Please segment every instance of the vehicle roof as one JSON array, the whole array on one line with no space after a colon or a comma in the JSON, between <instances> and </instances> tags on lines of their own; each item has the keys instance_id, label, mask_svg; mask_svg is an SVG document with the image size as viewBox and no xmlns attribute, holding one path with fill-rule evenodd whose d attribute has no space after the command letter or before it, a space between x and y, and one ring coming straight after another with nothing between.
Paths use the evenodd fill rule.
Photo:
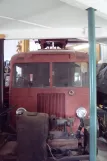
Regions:
<instances>
[{"instance_id":1,"label":"vehicle roof","mask_svg":"<svg viewBox=\"0 0 107 161\"><path fill-rule=\"evenodd\" d=\"M41 50L27 52L24 52L13 55L11 59L16 58L21 56L25 56L29 54L42 54L40 55L45 54L73 54L73 53L77 55L81 54L88 55L88 53L87 52L83 52L72 50L64 50L58 49L60 50L53 49L55 50L48 49L50 50L47 49L43 50L39 49Z\"/></svg>"}]
</instances>

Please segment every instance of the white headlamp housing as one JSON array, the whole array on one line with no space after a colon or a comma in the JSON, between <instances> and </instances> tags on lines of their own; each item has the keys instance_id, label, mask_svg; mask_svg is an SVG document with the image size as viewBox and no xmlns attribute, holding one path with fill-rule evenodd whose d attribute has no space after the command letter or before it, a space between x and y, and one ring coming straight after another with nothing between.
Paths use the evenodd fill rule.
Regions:
<instances>
[{"instance_id":1,"label":"white headlamp housing","mask_svg":"<svg viewBox=\"0 0 107 161\"><path fill-rule=\"evenodd\" d=\"M21 107L16 110L16 115L21 115L28 110L24 109L26 108Z\"/></svg>"},{"instance_id":2,"label":"white headlamp housing","mask_svg":"<svg viewBox=\"0 0 107 161\"><path fill-rule=\"evenodd\" d=\"M86 117L87 113L87 110L83 107L79 107L76 111L76 113L79 118L83 118Z\"/></svg>"}]
</instances>

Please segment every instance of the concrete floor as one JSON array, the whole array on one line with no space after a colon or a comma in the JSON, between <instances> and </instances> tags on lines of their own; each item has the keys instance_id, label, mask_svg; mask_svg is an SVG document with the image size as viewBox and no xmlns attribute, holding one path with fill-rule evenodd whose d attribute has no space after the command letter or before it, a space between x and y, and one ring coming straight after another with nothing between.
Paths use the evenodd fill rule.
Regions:
<instances>
[{"instance_id":1,"label":"concrete floor","mask_svg":"<svg viewBox=\"0 0 107 161\"><path fill-rule=\"evenodd\" d=\"M107 161L107 143L104 139L100 138L98 141L98 152L97 161ZM13 150L15 146L16 147L17 146L16 142L9 142L9 145L8 143L6 144L7 146L6 145L7 148L4 147L5 150L3 150L3 147L0 152L0 153L1 157L3 154L3 156L7 156L6 155L11 153L12 154L15 152L11 151L13 146ZM1 161L2 156L0 159L0 161ZM16 156L15 159L14 160L16 160ZM14 154L13 157L14 159ZM13 158L12 160L13 161Z\"/></svg>"},{"instance_id":2,"label":"concrete floor","mask_svg":"<svg viewBox=\"0 0 107 161\"><path fill-rule=\"evenodd\" d=\"M97 161L107 161L107 141L106 143L103 139L99 139L98 141L98 145L99 149L98 154Z\"/></svg>"}]
</instances>

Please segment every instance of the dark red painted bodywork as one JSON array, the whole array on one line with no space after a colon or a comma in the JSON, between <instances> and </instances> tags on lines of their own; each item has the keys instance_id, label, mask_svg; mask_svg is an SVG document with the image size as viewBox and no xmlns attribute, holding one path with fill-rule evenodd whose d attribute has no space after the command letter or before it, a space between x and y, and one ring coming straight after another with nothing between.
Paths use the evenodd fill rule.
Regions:
<instances>
[{"instance_id":1,"label":"dark red painted bodywork","mask_svg":"<svg viewBox=\"0 0 107 161\"><path fill-rule=\"evenodd\" d=\"M18 54L13 56L11 60L11 65L10 86L10 105L16 105L19 107L23 107L30 111L46 112L50 114L55 114L59 117L71 117L75 119L73 127L73 129L77 129L78 124L79 120L76 116L76 109L80 107L81 106L86 108L89 115L89 88L87 87L57 87L52 87L52 62L88 62L88 57L87 53L75 52L74 52L63 50L56 51L56 50L51 51L51 50L41 50L36 52L24 53ZM13 69L13 65L16 63L27 63L29 62L50 62L50 87L48 88L14 88L12 87ZM15 124L15 113L16 109L12 112L11 119L13 124ZM74 91L74 95L73 96L69 95L69 94L70 89Z\"/></svg>"}]
</instances>

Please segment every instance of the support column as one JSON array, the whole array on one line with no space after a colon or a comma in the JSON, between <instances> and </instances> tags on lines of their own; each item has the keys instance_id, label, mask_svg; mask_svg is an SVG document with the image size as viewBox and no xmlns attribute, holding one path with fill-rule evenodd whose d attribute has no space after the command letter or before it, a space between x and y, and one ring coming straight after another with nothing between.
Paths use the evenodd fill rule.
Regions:
<instances>
[{"instance_id":1,"label":"support column","mask_svg":"<svg viewBox=\"0 0 107 161\"><path fill-rule=\"evenodd\" d=\"M97 145L96 147L97 141L96 143L97 139L97 119L96 110L97 112L96 103L96 49L95 32L95 10L93 8L89 8L87 9L88 11L88 31L89 47L89 71L90 75L89 79L90 85L90 161L96 161L96 153Z\"/></svg>"},{"instance_id":2,"label":"support column","mask_svg":"<svg viewBox=\"0 0 107 161\"><path fill-rule=\"evenodd\" d=\"M22 52L28 52L29 50L29 40L22 40L22 45L21 43L22 47Z\"/></svg>"},{"instance_id":3,"label":"support column","mask_svg":"<svg viewBox=\"0 0 107 161\"><path fill-rule=\"evenodd\" d=\"M4 104L4 41L5 35L0 35L0 108L3 108Z\"/></svg>"}]
</instances>

